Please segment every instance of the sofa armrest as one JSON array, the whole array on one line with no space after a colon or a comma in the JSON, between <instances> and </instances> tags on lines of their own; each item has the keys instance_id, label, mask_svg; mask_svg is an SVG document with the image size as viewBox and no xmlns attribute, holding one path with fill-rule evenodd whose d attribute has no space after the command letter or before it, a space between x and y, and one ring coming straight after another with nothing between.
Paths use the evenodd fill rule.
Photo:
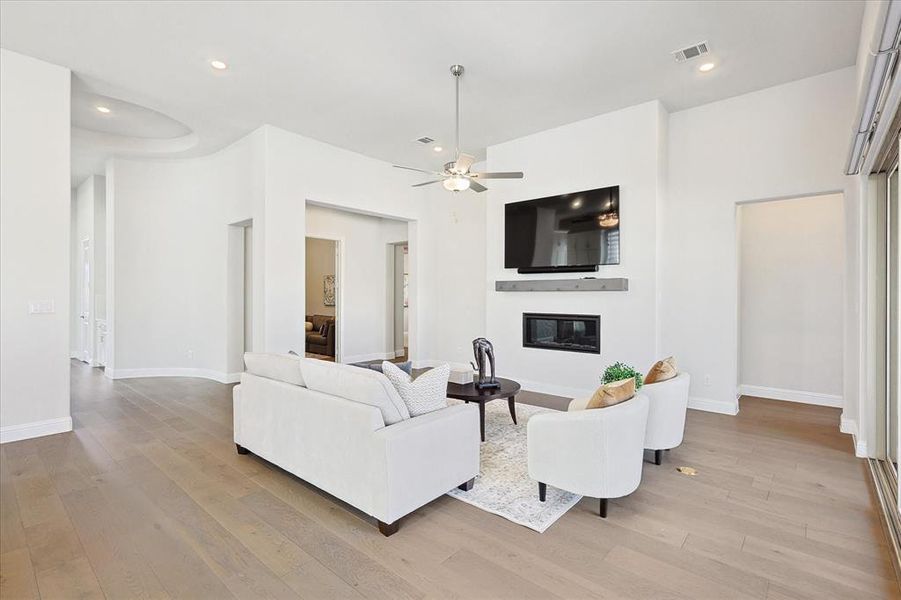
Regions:
<instances>
[{"instance_id":1,"label":"sofa armrest","mask_svg":"<svg viewBox=\"0 0 901 600\"><path fill-rule=\"evenodd\" d=\"M391 523L479 474L480 433L478 409L474 406L460 404L402 421L376 431L373 436L375 463L383 470L376 479L381 483L374 492L375 517L386 523Z\"/></svg>"}]
</instances>

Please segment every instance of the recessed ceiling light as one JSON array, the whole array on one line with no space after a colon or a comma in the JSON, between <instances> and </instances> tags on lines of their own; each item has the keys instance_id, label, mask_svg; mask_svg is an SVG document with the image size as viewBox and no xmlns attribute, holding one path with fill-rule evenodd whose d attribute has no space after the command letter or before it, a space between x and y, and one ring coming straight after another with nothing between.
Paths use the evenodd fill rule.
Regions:
<instances>
[{"instance_id":1,"label":"recessed ceiling light","mask_svg":"<svg viewBox=\"0 0 901 600\"><path fill-rule=\"evenodd\" d=\"M443 151L443 147L441 146L434 146L433 149L436 152L441 152Z\"/></svg>"},{"instance_id":2,"label":"recessed ceiling light","mask_svg":"<svg viewBox=\"0 0 901 600\"><path fill-rule=\"evenodd\" d=\"M708 62L703 64L699 66L699 71L704 72L708 72L714 69L716 65L712 62Z\"/></svg>"},{"instance_id":3,"label":"recessed ceiling light","mask_svg":"<svg viewBox=\"0 0 901 600\"><path fill-rule=\"evenodd\" d=\"M96 106L96 110L102 113L107 114L111 112L111 111L108 107L104 106Z\"/></svg>"},{"instance_id":4,"label":"recessed ceiling light","mask_svg":"<svg viewBox=\"0 0 901 600\"><path fill-rule=\"evenodd\" d=\"M214 60L210 61L210 66L215 69L219 70L223 70L227 69L227 64L222 61L218 60Z\"/></svg>"}]
</instances>

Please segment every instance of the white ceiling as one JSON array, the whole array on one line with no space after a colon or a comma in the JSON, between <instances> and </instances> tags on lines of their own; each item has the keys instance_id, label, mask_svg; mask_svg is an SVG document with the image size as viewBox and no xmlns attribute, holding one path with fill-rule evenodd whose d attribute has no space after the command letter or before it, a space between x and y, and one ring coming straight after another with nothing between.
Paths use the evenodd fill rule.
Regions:
<instances>
[{"instance_id":1,"label":"white ceiling","mask_svg":"<svg viewBox=\"0 0 901 600\"><path fill-rule=\"evenodd\" d=\"M450 159L453 130L453 81L447 70L452 63L464 64L463 149L482 157L486 146L656 98L674 111L852 65L855 58L864 3L853 1L713 2L364 2L357 3L221 2L3 2L0 6L0 46L71 68L82 92L115 98L158 112L197 134L196 143L180 145L178 155L201 155L220 148L265 123L392 162L433 167ZM697 72L697 62L675 64L670 51L707 39L718 67L707 75ZM101 152L87 143L73 149L74 180L81 180L98 161L79 161L78 153ZM130 128L167 138L169 125L147 122ZM411 141L426 134L446 147L441 155ZM215 58L229 63L225 72L212 71L207 62Z\"/></svg>"}]
</instances>

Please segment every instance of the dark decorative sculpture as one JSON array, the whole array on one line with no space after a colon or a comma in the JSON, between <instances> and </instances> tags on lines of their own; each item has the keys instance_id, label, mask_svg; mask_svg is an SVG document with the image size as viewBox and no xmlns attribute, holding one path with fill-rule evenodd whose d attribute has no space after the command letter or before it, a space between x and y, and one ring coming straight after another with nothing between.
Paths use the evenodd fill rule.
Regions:
<instances>
[{"instance_id":1,"label":"dark decorative sculpture","mask_svg":"<svg viewBox=\"0 0 901 600\"><path fill-rule=\"evenodd\" d=\"M483 337L472 340L475 362L471 364L473 368L478 371L478 379L474 384L477 389L490 389L500 387L500 383L496 380L494 351L492 343ZM490 366L490 376L486 376L486 359Z\"/></svg>"}]
</instances>

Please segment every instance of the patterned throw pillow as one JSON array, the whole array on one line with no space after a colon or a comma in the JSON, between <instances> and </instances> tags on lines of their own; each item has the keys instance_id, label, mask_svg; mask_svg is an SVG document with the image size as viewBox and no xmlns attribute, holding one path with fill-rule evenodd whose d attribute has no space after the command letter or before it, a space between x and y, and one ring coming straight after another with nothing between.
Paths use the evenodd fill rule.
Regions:
<instances>
[{"instance_id":1,"label":"patterned throw pillow","mask_svg":"<svg viewBox=\"0 0 901 600\"><path fill-rule=\"evenodd\" d=\"M446 364L430 369L413 380L410 375L406 373L392 363L385 361L382 365L382 371L396 389L401 398L406 405L412 418L421 415L447 407L447 385L450 372L450 366Z\"/></svg>"}]
</instances>

